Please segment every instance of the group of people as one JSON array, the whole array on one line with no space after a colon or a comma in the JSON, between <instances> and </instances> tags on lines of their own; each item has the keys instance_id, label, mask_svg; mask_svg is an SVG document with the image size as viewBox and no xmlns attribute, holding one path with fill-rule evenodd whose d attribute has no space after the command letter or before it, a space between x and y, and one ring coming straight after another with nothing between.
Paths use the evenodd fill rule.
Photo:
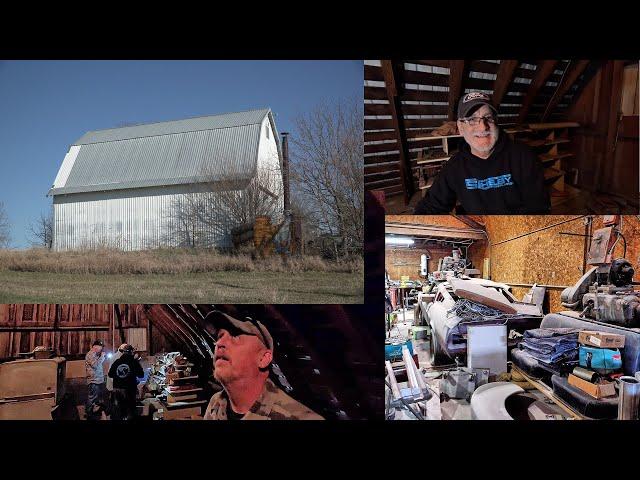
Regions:
<instances>
[{"instance_id":1,"label":"group of people","mask_svg":"<svg viewBox=\"0 0 640 480\"><path fill-rule=\"evenodd\" d=\"M113 420L130 420L136 416L136 399L138 379L144 377L144 372L140 363L140 357L135 351L134 347L125 343L121 345L113 356L112 362L105 378L103 365L107 357L104 351L104 343L100 340L95 340L91 349L85 356L85 363L88 387L88 395L85 410L87 420L95 420L101 418L103 411ZM107 400L105 388L110 394Z\"/></svg>"},{"instance_id":2,"label":"group of people","mask_svg":"<svg viewBox=\"0 0 640 480\"><path fill-rule=\"evenodd\" d=\"M209 312L205 319L212 327L216 341L213 361L214 377L224 388L212 396L204 414L204 420L249 420L256 419L279 420L322 420L322 417L280 389L270 377L274 348L274 340L262 322L249 318L237 319L219 311ZM107 389L111 390L110 419L130 419L135 416L137 380L145 375L132 346L124 344L119 348L109 369ZM86 356L86 364L89 393L86 409L88 419L99 417L104 409L100 399L104 396L105 379L103 364L106 358L101 341L96 340Z\"/></svg>"}]
</instances>

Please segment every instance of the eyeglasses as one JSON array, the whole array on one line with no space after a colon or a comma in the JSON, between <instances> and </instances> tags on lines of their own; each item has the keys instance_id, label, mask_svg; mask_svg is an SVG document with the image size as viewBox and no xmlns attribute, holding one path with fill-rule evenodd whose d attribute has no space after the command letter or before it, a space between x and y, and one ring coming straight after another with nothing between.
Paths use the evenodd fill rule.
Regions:
<instances>
[{"instance_id":1,"label":"eyeglasses","mask_svg":"<svg viewBox=\"0 0 640 480\"><path fill-rule=\"evenodd\" d=\"M487 116L479 117L473 117L462 119L459 120L462 122L467 123L472 126L476 126L480 124L481 121L486 123L490 125L492 125L496 123L496 117L491 115Z\"/></svg>"}]
</instances>

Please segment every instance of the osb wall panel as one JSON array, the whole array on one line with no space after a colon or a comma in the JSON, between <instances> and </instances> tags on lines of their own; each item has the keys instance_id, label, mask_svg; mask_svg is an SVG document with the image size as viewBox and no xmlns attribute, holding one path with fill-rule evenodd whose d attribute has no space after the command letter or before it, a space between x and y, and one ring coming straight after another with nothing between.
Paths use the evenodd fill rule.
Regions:
<instances>
[{"instance_id":1,"label":"osb wall panel","mask_svg":"<svg viewBox=\"0 0 640 480\"><path fill-rule=\"evenodd\" d=\"M431 225L438 225L450 227L469 229L468 225L451 215L388 215L384 217L386 222L394 222L418 224Z\"/></svg>"},{"instance_id":2,"label":"osb wall panel","mask_svg":"<svg viewBox=\"0 0 640 480\"><path fill-rule=\"evenodd\" d=\"M481 277L482 275L483 265L485 256L488 259L487 246L487 242L483 241L477 241L472 244L468 249L468 259L472 261L473 268L479 269Z\"/></svg>"},{"instance_id":3,"label":"osb wall panel","mask_svg":"<svg viewBox=\"0 0 640 480\"><path fill-rule=\"evenodd\" d=\"M508 283L541 284L557 286L572 286L579 279L583 272L584 249L586 238L577 236L561 235L560 231L584 235L585 231L583 220L579 219L497 245L495 243L570 219L576 216L485 216L487 231L492 244L490 248L492 280ZM624 216L622 233L628 241L626 258L633 264L636 271L640 271L640 222L636 216ZM547 289L550 312L564 310L560 303L562 288L554 289ZM528 291L528 287L513 287L514 295L519 298ZM614 251L614 257L622 256L624 243L620 240ZM593 223L593 231L602 227L602 217L596 216Z\"/></svg>"}]
</instances>

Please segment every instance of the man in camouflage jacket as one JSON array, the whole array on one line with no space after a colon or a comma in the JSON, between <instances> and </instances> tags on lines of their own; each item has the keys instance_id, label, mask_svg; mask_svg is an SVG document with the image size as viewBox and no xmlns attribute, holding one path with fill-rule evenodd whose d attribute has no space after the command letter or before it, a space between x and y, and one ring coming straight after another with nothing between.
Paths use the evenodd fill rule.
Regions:
<instances>
[{"instance_id":1,"label":"man in camouflage jacket","mask_svg":"<svg viewBox=\"0 0 640 480\"><path fill-rule=\"evenodd\" d=\"M322 417L288 395L274 384L269 377L270 364L273 358L273 339L264 325L260 322L248 318L240 320L218 311L210 312L206 319L214 326L217 340L214 355L214 378L223 385L223 390L213 395L207 407L204 419L212 420L322 420Z\"/></svg>"}]
</instances>

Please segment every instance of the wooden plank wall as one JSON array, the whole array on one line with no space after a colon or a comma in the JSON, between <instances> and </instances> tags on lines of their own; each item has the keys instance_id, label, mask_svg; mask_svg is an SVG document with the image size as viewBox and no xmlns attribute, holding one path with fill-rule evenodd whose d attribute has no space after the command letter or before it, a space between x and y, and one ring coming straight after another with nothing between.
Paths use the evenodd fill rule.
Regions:
<instances>
[{"instance_id":1,"label":"wooden plank wall","mask_svg":"<svg viewBox=\"0 0 640 480\"><path fill-rule=\"evenodd\" d=\"M586 229L581 219L562 224L533 234L517 238L520 235L570 219L576 216L485 216L487 231L492 244L507 240L511 241L490 247L492 279L498 282L573 286L583 273L584 249L586 238L575 236L561 235L560 232L584 234ZM623 216L623 234L627 241L627 249L626 258L633 264L635 271L640 272L640 220L635 216ZM548 304L551 312L565 310L560 303L561 288L548 290ZM620 241L614 250L614 258L623 255L623 242ZM519 298L528 291L528 287L513 288L515 296ZM602 227L602 216L596 216L593 223L593 231Z\"/></svg>"},{"instance_id":2,"label":"wooden plank wall","mask_svg":"<svg viewBox=\"0 0 640 480\"><path fill-rule=\"evenodd\" d=\"M587 84L579 98L569 110L567 120L579 122L582 127L572 135L571 150L577 155L566 160L568 167L579 169L578 186L588 190L598 190L620 195L633 204L638 205L639 150L638 150L637 96L633 95L637 89L637 79L623 67L623 61L608 61ZM623 113L628 116L619 121L618 115Z\"/></svg>"},{"instance_id":3,"label":"wooden plank wall","mask_svg":"<svg viewBox=\"0 0 640 480\"><path fill-rule=\"evenodd\" d=\"M111 326L115 315L113 305L95 304L0 304L0 361L18 357L20 353L32 351L37 345L55 349L61 355L71 358L84 356L96 339L102 340L108 350L113 350ZM118 305L121 313L121 322L125 337L141 350L147 351L147 333L148 319L141 305ZM115 336L116 347L121 343L119 333L116 329Z\"/></svg>"}]
</instances>

